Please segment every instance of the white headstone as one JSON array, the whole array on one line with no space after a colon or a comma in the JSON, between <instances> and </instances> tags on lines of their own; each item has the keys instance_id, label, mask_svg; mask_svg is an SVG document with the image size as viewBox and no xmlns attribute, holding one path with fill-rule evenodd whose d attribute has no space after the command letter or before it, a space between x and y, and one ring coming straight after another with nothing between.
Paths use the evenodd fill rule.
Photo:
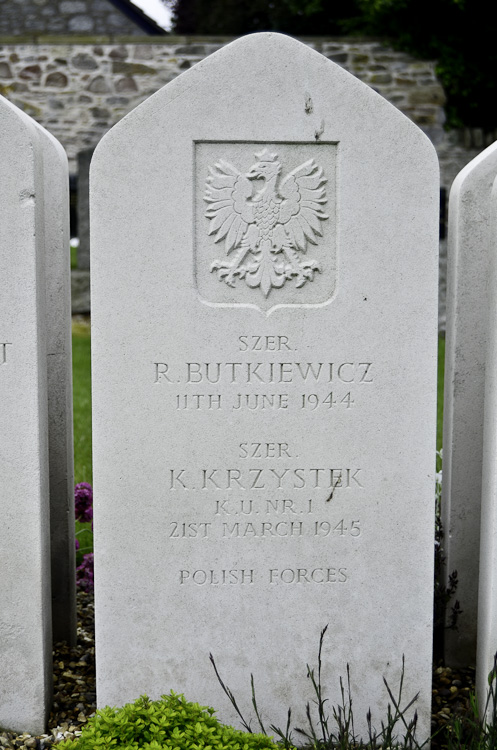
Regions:
<instances>
[{"instance_id":1,"label":"white headstone","mask_svg":"<svg viewBox=\"0 0 497 750\"><path fill-rule=\"evenodd\" d=\"M0 188L0 277L3 283L0 298L0 400L2 404L2 426L0 434L0 509L2 521L0 533L0 726L17 731L43 732L51 698L52 657L50 576L48 433L45 280L45 220L43 210L43 146L38 129L31 119L4 99L0 97L0 149L2 168Z\"/></svg>"},{"instance_id":2,"label":"white headstone","mask_svg":"<svg viewBox=\"0 0 497 750\"><path fill-rule=\"evenodd\" d=\"M462 170L454 182L450 193L449 210L447 314L445 370L442 514L447 578L455 569L458 574L458 584L454 599L459 601L462 611L457 621L458 629L445 631L445 655L448 665L464 666L475 665L477 620L479 551L485 362L487 335L487 291L490 254L492 250L490 235L490 198L493 181L497 174L497 142L485 150Z\"/></svg>"},{"instance_id":3,"label":"white headstone","mask_svg":"<svg viewBox=\"0 0 497 750\"><path fill-rule=\"evenodd\" d=\"M476 677L480 711L483 712L489 687L487 678L494 667L494 659L497 653L497 610L496 606L497 594L497 460L497 328L496 324L497 308L497 178L487 204L490 216L490 224L488 238L489 267L488 272L488 343L486 351L486 361L482 490L481 503L481 523L477 647L477 672ZM494 706L489 705L490 712Z\"/></svg>"},{"instance_id":4,"label":"white headstone","mask_svg":"<svg viewBox=\"0 0 497 750\"><path fill-rule=\"evenodd\" d=\"M71 326L71 294L69 232L69 182L67 157L60 143L37 123L43 154L44 235L45 239L47 350L50 492L50 523L53 635L54 642L65 641L71 645L76 643L75 526L74 503Z\"/></svg>"},{"instance_id":5,"label":"white headstone","mask_svg":"<svg viewBox=\"0 0 497 750\"><path fill-rule=\"evenodd\" d=\"M430 730L437 301L438 168L434 149L418 128L371 89L316 52L287 37L270 33L246 36L204 60L139 106L104 137L96 152L91 172L93 379L97 675L98 705L121 704L145 692L154 697L172 689L217 708L224 721L238 722L218 684L207 655L212 651L222 675L250 713L249 682L252 671L265 720L283 725L290 705L297 725L304 722L305 701L312 698L305 663L315 664L320 630L330 623L323 675L331 702L339 700L338 677L350 662L355 715L361 732L369 705L378 723L387 701L381 675L397 686L403 653L406 657L405 698L419 692L420 735Z\"/></svg>"}]
</instances>

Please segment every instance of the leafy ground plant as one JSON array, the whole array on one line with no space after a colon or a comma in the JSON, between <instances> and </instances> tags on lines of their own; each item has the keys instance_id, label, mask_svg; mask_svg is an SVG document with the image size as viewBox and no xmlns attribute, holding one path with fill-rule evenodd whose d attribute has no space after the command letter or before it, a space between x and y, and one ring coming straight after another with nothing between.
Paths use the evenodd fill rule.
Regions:
<instances>
[{"instance_id":1,"label":"leafy ground plant","mask_svg":"<svg viewBox=\"0 0 497 750\"><path fill-rule=\"evenodd\" d=\"M278 750L278 746L269 737L259 734L249 734L222 724L214 715L214 709L189 702L182 696L172 692L168 695L163 695L160 700L152 701L146 696L141 696L138 700L119 709L107 707L96 712L95 716L90 718L78 739L65 741L57 747L61 750L96 750L107 748L120 750Z\"/></svg>"}]
</instances>

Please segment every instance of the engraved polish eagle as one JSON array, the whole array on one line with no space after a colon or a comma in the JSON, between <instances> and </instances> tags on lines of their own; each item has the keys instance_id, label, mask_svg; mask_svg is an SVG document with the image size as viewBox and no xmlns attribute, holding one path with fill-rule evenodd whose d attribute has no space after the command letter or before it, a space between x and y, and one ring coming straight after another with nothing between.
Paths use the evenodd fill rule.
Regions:
<instances>
[{"instance_id":1,"label":"engraved polish eagle","mask_svg":"<svg viewBox=\"0 0 497 750\"><path fill-rule=\"evenodd\" d=\"M297 288L314 279L314 272L322 270L316 261L303 258L308 242L317 246L317 237L322 235L321 222L329 218L322 210L327 199L324 186L327 181L321 168L312 158L291 171L286 177L280 179L281 166L276 153L271 153L266 149L254 155L257 160L246 174L242 174L236 167L221 158L209 171L204 199L208 205L205 215L209 220L208 235L214 235L215 243L223 241L227 255L235 253L230 260L217 260L212 263L210 271L217 271L218 278L233 288L237 277L243 279L250 288L260 287L266 298L273 287L282 287L288 279L295 278ZM262 187L254 189L253 180L262 180Z\"/></svg>"}]
</instances>

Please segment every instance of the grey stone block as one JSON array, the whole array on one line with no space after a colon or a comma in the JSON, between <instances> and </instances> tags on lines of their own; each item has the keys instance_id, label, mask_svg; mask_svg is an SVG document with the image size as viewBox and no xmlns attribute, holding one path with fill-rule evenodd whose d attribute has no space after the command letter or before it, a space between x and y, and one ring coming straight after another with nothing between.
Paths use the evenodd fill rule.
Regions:
<instances>
[{"instance_id":1,"label":"grey stone block","mask_svg":"<svg viewBox=\"0 0 497 750\"><path fill-rule=\"evenodd\" d=\"M73 269L71 273L71 288L72 310L72 314L90 314L90 271L78 270Z\"/></svg>"}]
</instances>

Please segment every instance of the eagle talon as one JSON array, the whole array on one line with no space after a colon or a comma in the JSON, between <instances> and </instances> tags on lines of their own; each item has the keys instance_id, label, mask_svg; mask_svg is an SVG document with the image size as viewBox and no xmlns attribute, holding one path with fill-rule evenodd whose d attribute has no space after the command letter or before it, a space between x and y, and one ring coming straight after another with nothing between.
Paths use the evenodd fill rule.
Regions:
<instances>
[{"instance_id":1,"label":"eagle talon","mask_svg":"<svg viewBox=\"0 0 497 750\"><path fill-rule=\"evenodd\" d=\"M235 276L240 275L238 267L233 267L231 264L218 261L214 261L211 265L210 272L217 271L217 275L219 279L225 281L225 283L231 287L235 287Z\"/></svg>"},{"instance_id":2,"label":"eagle talon","mask_svg":"<svg viewBox=\"0 0 497 750\"><path fill-rule=\"evenodd\" d=\"M303 261L301 265L302 265L302 267L306 269L306 271L311 273L315 271L317 272L321 272L321 267L319 263L318 262L309 260L310 261Z\"/></svg>"}]
</instances>

